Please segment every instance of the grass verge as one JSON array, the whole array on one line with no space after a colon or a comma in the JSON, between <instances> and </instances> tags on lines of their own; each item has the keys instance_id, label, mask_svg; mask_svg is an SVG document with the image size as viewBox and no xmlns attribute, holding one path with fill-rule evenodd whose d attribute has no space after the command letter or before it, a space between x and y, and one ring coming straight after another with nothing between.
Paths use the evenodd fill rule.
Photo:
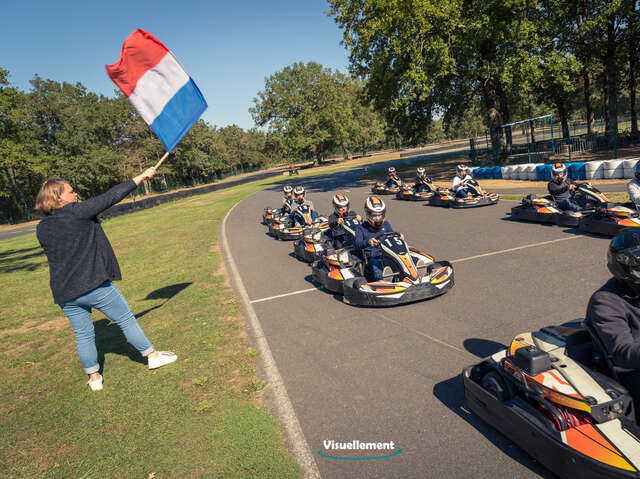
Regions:
<instances>
[{"instance_id":1,"label":"grass verge","mask_svg":"<svg viewBox=\"0 0 640 479\"><path fill-rule=\"evenodd\" d=\"M99 352L104 365L105 390L91 394L77 356L73 332L59 308L52 303L45 257L33 234L0 242L0 411L5 438L0 444L0 461L3 477L156 477L285 478L302 476L302 471L284 448L279 425L260 403L264 383L257 379L253 362L259 353L250 347L235 294L227 283L218 242L219 224L230 207L243 198L279 180L260 181L167 204L104 222L104 226L119 259L124 280L118 283L141 326L155 347L176 350L179 362L151 373L136 352L127 343L117 327L100 314L93 315Z\"/></svg>"}]
</instances>

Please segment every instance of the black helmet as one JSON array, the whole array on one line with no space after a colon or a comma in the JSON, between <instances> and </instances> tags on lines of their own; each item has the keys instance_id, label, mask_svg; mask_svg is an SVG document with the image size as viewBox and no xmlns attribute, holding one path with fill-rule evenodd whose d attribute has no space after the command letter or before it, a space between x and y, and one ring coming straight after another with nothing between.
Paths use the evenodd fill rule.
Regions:
<instances>
[{"instance_id":1,"label":"black helmet","mask_svg":"<svg viewBox=\"0 0 640 479\"><path fill-rule=\"evenodd\" d=\"M377 229L381 227L384 222L384 220L386 213L386 206L382 200L376 196L370 196L366 199L364 207L366 215L368 221L373 227ZM374 216L378 217L379 219L374 220Z\"/></svg>"},{"instance_id":2,"label":"black helmet","mask_svg":"<svg viewBox=\"0 0 640 479\"><path fill-rule=\"evenodd\" d=\"M350 203L348 198L344 195L343 195L339 193L335 195L334 194L332 201L335 210L338 215L343 216L342 215L339 210L343 207L347 207L348 208Z\"/></svg>"},{"instance_id":3,"label":"black helmet","mask_svg":"<svg viewBox=\"0 0 640 479\"><path fill-rule=\"evenodd\" d=\"M635 176L640 182L640 161L638 161L635 166L634 171Z\"/></svg>"},{"instance_id":4,"label":"black helmet","mask_svg":"<svg viewBox=\"0 0 640 479\"><path fill-rule=\"evenodd\" d=\"M623 230L614 237L610 244L607 257L607 262L608 268L613 275L615 277L629 285L636 295L640 295L640 232L631 227Z\"/></svg>"}]
</instances>

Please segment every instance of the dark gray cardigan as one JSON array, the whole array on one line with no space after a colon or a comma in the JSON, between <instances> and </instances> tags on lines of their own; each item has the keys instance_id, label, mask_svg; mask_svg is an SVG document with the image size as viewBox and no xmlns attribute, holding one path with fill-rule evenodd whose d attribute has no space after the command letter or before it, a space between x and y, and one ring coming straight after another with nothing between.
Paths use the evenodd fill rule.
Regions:
<instances>
[{"instance_id":1,"label":"dark gray cardigan","mask_svg":"<svg viewBox=\"0 0 640 479\"><path fill-rule=\"evenodd\" d=\"M50 271L50 284L55 304L61 304L89 292L108 280L114 281L122 279L118 263L112 248L98 220L97 215L120 201L137 187L133 180L129 180L100 195L85 201L70 203L42 219L37 227L36 235L47 257Z\"/></svg>"}]
</instances>

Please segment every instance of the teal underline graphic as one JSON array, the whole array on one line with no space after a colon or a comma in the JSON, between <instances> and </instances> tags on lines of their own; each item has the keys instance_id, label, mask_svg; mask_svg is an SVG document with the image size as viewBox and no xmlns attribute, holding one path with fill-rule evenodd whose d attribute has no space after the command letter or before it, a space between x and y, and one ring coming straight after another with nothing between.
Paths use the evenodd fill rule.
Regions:
<instances>
[{"instance_id":1,"label":"teal underline graphic","mask_svg":"<svg viewBox=\"0 0 640 479\"><path fill-rule=\"evenodd\" d=\"M379 456L363 457L347 457L333 456L324 454L322 449L318 450L318 454L323 457L341 460L369 460L386 458L400 454L403 450L397 447L397 451L390 454L383 455Z\"/></svg>"}]
</instances>

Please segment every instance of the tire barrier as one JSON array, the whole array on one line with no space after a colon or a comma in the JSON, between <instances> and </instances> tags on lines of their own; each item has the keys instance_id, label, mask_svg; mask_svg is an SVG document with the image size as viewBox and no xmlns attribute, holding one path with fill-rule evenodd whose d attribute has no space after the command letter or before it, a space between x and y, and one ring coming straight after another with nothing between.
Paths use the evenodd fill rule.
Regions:
<instances>
[{"instance_id":1,"label":"tire barrier","mask_svg":"<svg viewBox=\"0 0 640 479\"><path fill-rule=\"evenodd\" d=\"M588 161L566 162L569 177L574 180L607 179L630 179L634 178L636 163L640 162L640 158L631 158L629 159L599 161L599 160ZM511 165L484 167L480 167L472 169L472 176L477 179L498 179L540 181L550 181L552 164L527 163Z\"/></svg>"}]
</instances>

